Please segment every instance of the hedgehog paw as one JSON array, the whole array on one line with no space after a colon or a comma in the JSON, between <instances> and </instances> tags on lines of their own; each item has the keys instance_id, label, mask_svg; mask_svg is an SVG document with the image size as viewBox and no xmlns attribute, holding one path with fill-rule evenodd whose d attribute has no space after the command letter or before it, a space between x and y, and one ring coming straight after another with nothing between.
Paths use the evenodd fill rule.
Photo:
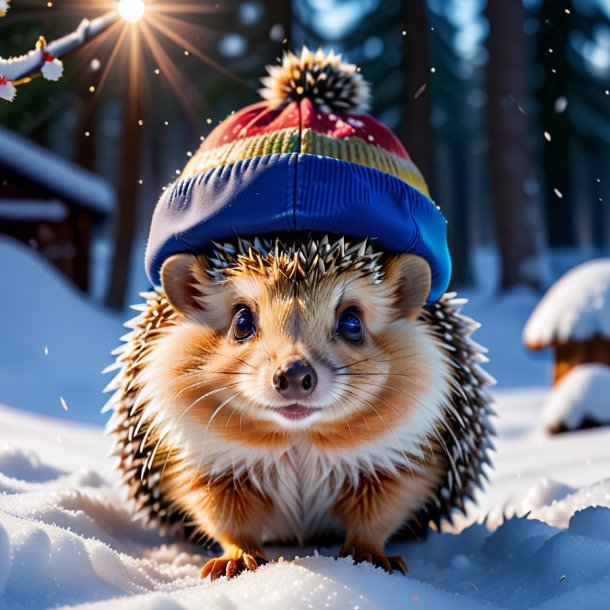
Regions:
<instances>
[{"instance_id":1,"label":"hedgehog paw","mask_svg":"<svg viewBox=\"0 0 610 610\"><path fill-rule=\"evenodd\" d=\"M365 548L352 546L342 548L339 554L340 557L346 557L351 556L355 563L367 562L382 568L392 574L396 569L406 576L408 570L406 563L402 556L387 556L369 551Z\"/></svg>"},{"instance_id":2,"label":"hedgehog paw","mask_svg":"<svg viewBox=\"0 0 610 610\"><path fill-rule=\"evenodd\" d=\"M220 557L209 560L202 569L200 575L200 580L210 576L212 581L224 576L230 579L246 570L255 571L259 566L269 562L259 551L254 550L249 552L244 551L237 557L233 554L229 556L224 555Z\"/></svg>"}]
</instances>

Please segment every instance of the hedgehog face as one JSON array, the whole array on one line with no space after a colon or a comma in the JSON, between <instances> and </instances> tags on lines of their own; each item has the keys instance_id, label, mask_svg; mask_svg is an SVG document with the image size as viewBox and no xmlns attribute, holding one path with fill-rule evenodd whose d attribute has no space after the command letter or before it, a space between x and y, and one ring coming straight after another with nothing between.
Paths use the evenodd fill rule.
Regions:
<instances>
[{"instance_id":1,"label":"hedgehog face","mask_svg":"<svg viewBox=\"0 0 610 610\"><path fill-rule=\"evenodd\" d=\"M426 392L439 351L416 317L429 291L430 275L428 265L419 257L404 254L382 265L370 250L346 260L345 251L308 265L304 247L296 245L266 252L250 248L247 253L235 254L216 270L210 257L177 254L166 261L162 273L163 287L174 308L183 315L167 333L160 357L169 364L165 386L170 388L182 418L243 442L305 432L320 439L346 432L387 429L413 412Z\"/></svg>"}]
</instances>

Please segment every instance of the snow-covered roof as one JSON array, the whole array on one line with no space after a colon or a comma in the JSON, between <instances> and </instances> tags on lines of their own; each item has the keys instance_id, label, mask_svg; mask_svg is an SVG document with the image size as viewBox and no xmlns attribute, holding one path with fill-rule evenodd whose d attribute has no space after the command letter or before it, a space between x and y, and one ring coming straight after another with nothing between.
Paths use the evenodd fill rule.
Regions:
<instances>
[{"instance_id":1,"label":"snow-covered roof","mask_svg":"<svg viewBox=\"0 0 610 610\"><path fill-rule=\"evenodd\" d=\"M554 345L574 341L585 340L598 336L610 339L610 258L602 258L587 262L570 270L549 289L531 315L524 329L524 342L530 349L541 349Z\"/></svg>"},{"instance_id":2,"label":"snow-covered roof","mask_svg":"<svg viewBox=\"0 0 610 610\"><path fill-rule=\"evenodd\" d=\"M610 367L603 364L591 363L577 366L564 376L550 393L545 403L542 419L545 428L552 430L563 428L570 430L578 429L587 419L602 424L610 424Z\"/></svg>"},{"instance_id":3,"label":"snow-covered roof","mask_svg":"<svg viewBox=\"0 0 610 610\"><path fill-rule=\"evenodd\" d=\"M0 126L0 165L6 166L55 192L59 195L80 203L98 213L109 214L113 212L116 206L116 195L114 189L102 178L51 152L43 147L4 127Z\"/></svg>"},{"instance_id":4,"label":"snow-covered roof","mask_svg":"<svg viewBox=\"0 0 610 610\"><path fill-rule=\"evenodd\" d=\"M41 221L39 220L48 220L56 222L63 221L68 215L68 208L66 204L60 200L54 199L40 200L42 199L6 199L0 198L0 219Z\"/></svg>"}]
</instances>

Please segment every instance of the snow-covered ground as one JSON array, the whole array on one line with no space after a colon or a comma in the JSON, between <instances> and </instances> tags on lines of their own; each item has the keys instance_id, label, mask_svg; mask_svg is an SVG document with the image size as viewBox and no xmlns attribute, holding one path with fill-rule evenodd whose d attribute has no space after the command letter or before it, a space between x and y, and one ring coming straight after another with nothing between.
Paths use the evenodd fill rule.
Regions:
<instances>
[{"instance_id":1,"label":"snow-covered ground","mask_svg":"<svg viewBox=\"0 0 610 610\"><path fill-rule=\"evenodd\" d=\"M58 270L32 250L20 243L7 238L0 238L0 286L4 287L0 301L0 402L71 421L84 421L104 424L104 417L99 413L104 402L102 391L108 381L99 374L112 360L110 352L118 343L118 338L122 333L121 318L93 306L72 286L68 284Z\"/></svg>"},{"instance_id":2,"label":"snow-covered ground","mask_svg":"<svg viewBox=\"0 0 610 610\"><path fill-rule=\"evenodd\" d=\"M116 488L99 410L104 382L99 376L121 332L119 318L99 311L66 286L62 279L21 246L0 240L0 279L8 297L0 300L0 402L9 406L0 406L0 610L60 607L151 609L205 608L209 610L334 608L338 609L451 608L610 608L610 427L553 436L544 434L541 415L550 380L549 354L528 354L521 344L521 330L540 295L520 290L500 299L475 293L466 312L484 324L476 337L491 350L490 372L498 378L495 467L489 485L464 517L420 543L393 542L388 552L404 554L410 569L407 577L333 558L338 549L268 548L270 558L287 558L230 581L199 582L197 576L206 556L200 548L161 539L157 533L132 522L121 491ZM60 397L64 397L69 409L64 411Z\"/></svg>"},{"instance_id":3,"label":"snow-covered ground","mask_svg":"<svg viewBox=\"0 0 610 610\"><path fill-rule=\"evenodd\" d=\"M610 597L610 507L610 490L610 481L597 482L610 475L610 428L549 437L537 434L529 425L539 409L542 392L498 392L499 430L497 465L490 488L482 495L479 507L471 507L470 520L480 520L489 513L487 524L473 524L458 533L433 534L423 543L396 542L390 545L390 554L403 553L409 565L409 576L389 575L378 569L331 558L339 549L268 549L271 557L285 556L289 561L271 564L232 581L198 582L198 573L206 558L198 547L175 544L132 522L120 494L112 485L106 440L95 426L64 423L1 406L0 458L0 609L41 609L54 606L118 609L165 609L192 608L214 610L307 608L362 609L427 608L441 609L512 608L574 608L577 601L587 608L607 608ZM530 512L529 518L515 517Z\"/></svg>"}]
</instances>

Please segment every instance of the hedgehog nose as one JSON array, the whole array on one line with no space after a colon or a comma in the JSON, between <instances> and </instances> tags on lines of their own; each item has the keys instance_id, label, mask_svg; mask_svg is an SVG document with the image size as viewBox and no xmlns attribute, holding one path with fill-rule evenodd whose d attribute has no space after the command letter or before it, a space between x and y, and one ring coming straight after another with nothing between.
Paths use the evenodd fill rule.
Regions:
<instances>
[{"instance_id":1,"label":"hedgehog nose","mask_svg":"<svg viewBox=\"0 0 610 610\"><path fill-rule=\"evenodd\" d=\"M278 368L273 377L273 386L282 397L290 399L295 399L304 398L310 395L314 390L317 384L317 376L313 368L307 363L300 359L293 359Z\"/></svg>"}]
</instances>

